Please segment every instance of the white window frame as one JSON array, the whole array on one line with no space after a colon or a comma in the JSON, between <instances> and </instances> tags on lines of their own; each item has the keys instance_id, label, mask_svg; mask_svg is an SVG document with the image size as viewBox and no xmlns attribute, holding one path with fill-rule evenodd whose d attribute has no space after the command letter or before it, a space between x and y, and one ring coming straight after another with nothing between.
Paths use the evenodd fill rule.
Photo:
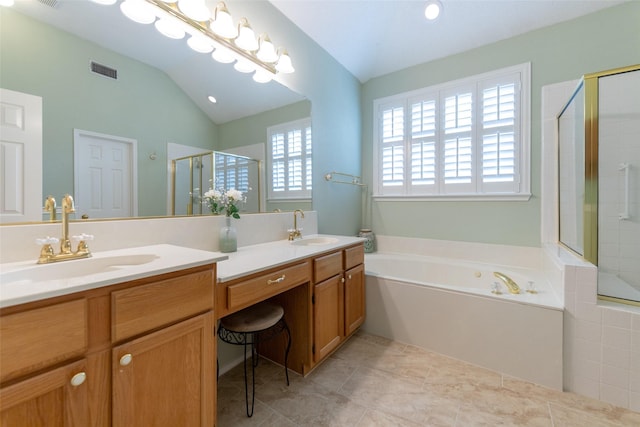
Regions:
<instances>
[{"instance_id":1,"label":"white window frame","mask_svg":"<svg viewBox=\"0 0 640 427\"><path fill-rule=\"evenodd\" d=\"M373 119L373 197L379 200L405 200L409 201L424 200L505 200L522 201L531 198L530 155L530 105L531 99L530 62L513 66L433 86L374 100ZM482 89L490 84L515 75L519 77L520 87L516 92L517 118L514 125L517 138L515 142L515 173L513 181L506 183L482 183L482 107ZM445 184L442 175L443 163L442 152L444 145L444 127L443 122L444 100L448 94L458 93L467 88L473 91L472 158L472 174L470 183L462 184ZM411 105L416 99L432 98L437 99L436 116L436 134L435 138L436 168L435 184L429 185L411 186ZM401 185L383 187L381 158L382 142L382 109L391 107L404 106L404 178Z\"/></svg>"},{"instance_id":2,"label":"white window frame","mask_svg":"<svg viewBox=\"0 0 640 427\"><path fill-rule=\"evenodd\" d=\"M312 189L311 158L312 154L311 141L306 139L312 139L310 118L302 119L267 127L267 197L269 201L287 201L302 200L307 201L312 199ZM282 133L286 134L295 130L301 130L302 134L302 152L301 157L303 161L302 168L302 178L304 189L300 190L292 190L288 189L289 183L287 172L285 170L285 190L281 191L274 191L273 184L273 152L272 135ZM284 162L287 166L289 162L288 151L284 154Z\"/></svg>"}]
</instances>

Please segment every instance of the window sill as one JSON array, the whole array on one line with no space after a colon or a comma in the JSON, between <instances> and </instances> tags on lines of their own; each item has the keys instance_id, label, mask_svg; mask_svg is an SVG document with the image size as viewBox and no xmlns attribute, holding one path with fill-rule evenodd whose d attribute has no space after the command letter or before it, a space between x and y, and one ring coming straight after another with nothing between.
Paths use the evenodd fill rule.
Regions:
<instances>
[{"instance_id":1,"label":"window sill","mask_svg":"<svg viewBox=\"0 0 640 427\"><path fill-rule=\"evenodd\" d=\"M493 201L528 201L532 197L531 193L524 193L520 194L486 194L482 195L474 194L429 195L416 196L394 195L372 195L373 199L377 201L409 202L424 201L469 201L473 202L478 201L482 202Z\"/></svg>"}]
</instances>

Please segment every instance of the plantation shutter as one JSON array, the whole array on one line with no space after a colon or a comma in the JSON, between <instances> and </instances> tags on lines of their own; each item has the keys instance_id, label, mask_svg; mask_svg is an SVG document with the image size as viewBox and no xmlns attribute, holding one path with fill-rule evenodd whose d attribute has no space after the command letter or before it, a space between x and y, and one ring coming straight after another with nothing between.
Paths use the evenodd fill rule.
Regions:
<instances>
[{"instance_id":1,"label":"plantation shutter","mask_svg":"<svg viewBox=\"0 0 640 427\"><path fill-rule=\"evenodd\" d=\"M437 191L436 181L438 172L437 163L438 150L436 145L438 133L438 127L437 94L410 100L410 112L411 116L410 131L410 182L412 194L432 194Z\"/></svg>"},{"instance_id":2,"label":"plantation shutter","mask_svg":"<svg viewBox=\"0 0 640 427\"><path fill-rule=\"evenodd\" d=\"M268 129L270 170L271 176L268 194L269 199L302 199L311 197L312 181L312 137L310 120L306 119L274 126Z\"/></svg>"},{"instance_id":3,"label":"plantation shutter","mask_svg":"<svg viewBox=\"0 0 640 427\"><path fill-rule=\"evenodd\" d=\"M443 110L441 138L442 154L441 158L442 168L441 193L445 194L456 193L472 193L475 189L474 161L475 157L474 148L475 143L474 138L475 125L474 114L474 86L459 87L441 92L441 102Z\"/></svg>"},{"instance_id":4,"label":"plantation shutter","mask_svg":"<svg viewBox=\"0 0 640 427\"><path fill-rule=\"evenodd\" d=\"M388 105L381 106L381 127L380 132L381 138L380 169L382 173L381 181L385 194L396 193L402 193L405 181L405 171L404 167L405 157L405 113L403 104L396 103Z\"/></svg>"},{"instance_id":5,"label":"plantation shutter","mask_svg":"<svg viewBox=\"0 0 640 427\"><path fill-rule=\"evenodd\" d=\"M519 191L519 181L517 160L520 155L517 142L521 139L519 126L520 84L519 74L512 74L505 77L484 81L479 84L479 92L482 97L482 101L480 117L482 122L480 131L482 148L481 170L482 174L480 185L483 193L515 192Z\"/></svg>"}]
</instances>

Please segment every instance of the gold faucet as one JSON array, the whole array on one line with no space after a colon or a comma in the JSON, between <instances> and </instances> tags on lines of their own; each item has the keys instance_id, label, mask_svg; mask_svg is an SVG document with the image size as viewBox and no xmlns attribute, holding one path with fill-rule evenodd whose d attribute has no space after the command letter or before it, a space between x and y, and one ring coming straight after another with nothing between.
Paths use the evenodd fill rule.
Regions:
<instances>
[{"instance_id":1,"label":"gold faucet","mask_svg":"<svg viewBox=\"0 0 640 427\"><path fill-rule=\"evenodd\" d=\"M300 213L301 218L303 219L304 217L304 213L301 209L297 209L293 211L294 221L294 228L289 230L289 233L288 240L291 241L295 240L297 238L302 238L301 231L301 229L298 229L297 222L297 213Z\"/></svg>"},{"instance_id":2,"label":"gold faucet","mask_svg":"<svg viewBox=\"0 0 640 427\"><path fill-rule=\"evenodd\" d=\"M62 198L62 220L63 234L60 240L60 252L56 255L51 245L59 240L54 238L38 239L36 242L43 245L38 262L38 264L48 263L74 259L86 258L92 256L86 241L92 240L93 236L84 234L77 236L73 236L73 239L79 241L76 252L72 251L68 228L69 214L75 212L74 203L72 197L67 194Z\"/></svg>"},{"instance_id":3,"label":"gold faucet","mask_svg":"<svg viewBox=\"0 0 640 427\"><path fill-rule=\"evenodd\" d=\"M505 285L511 294L518 294L520 293L520 289L518 285L508 276L503 273L499 272L493 272L494 276L499 279L503 281Z\"/></svg>"},{"instance_id":4,"label":"gold faucet","mask_svg":"<svg viewBox=\"0 0 640 427\"><path fill-rule=\"evenodd\" d=\"M53 221L52 222L56 220L56 203L55 198L53 198L50 194L45 201L44 210L50 213L50 221Z\"/></svg>"}]
</instances>

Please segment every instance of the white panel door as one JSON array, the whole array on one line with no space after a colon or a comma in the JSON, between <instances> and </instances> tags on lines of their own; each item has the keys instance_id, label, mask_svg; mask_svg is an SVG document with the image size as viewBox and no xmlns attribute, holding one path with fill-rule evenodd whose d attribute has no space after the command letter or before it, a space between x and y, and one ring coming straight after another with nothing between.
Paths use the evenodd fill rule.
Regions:
<instances>
[{"instance_id":1,"label":"white panel door","mask_svg":"<svg viewBox=\"0 0 640 427\"><path fill-rule=\"evenodd\" d=\"M0 88L0 223L32 221L41 221L43 208L42 179L42 97L18 92Z\"/></svg>"},{"instance_id":2,"label":"white panel door","mask_svg":"<svg viewBox=\"0 0 640 427\"><path fill-rule=\"evenodd\" d=\"M129 217L137 215L137 183L135 170L136 160L136 140L74 129L74 169L76 218L86 217L91 218L114 218Z\"/></svg>"}]
</instances>

